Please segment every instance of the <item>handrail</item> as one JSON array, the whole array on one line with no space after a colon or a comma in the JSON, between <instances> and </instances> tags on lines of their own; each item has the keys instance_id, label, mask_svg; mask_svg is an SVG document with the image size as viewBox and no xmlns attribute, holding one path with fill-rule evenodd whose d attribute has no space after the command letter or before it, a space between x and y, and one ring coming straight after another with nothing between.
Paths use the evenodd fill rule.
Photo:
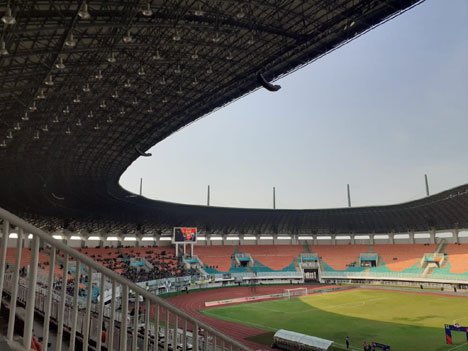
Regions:
<instances>
[{"instance_id":1,"label":"handrail","mask_svg":"<svg viewBox=\"0 0 468 351\"><path fill-rule=\"evenodd\" d=\"M161 298L148 292L136 284L124 277L105 267L100 265L92 259L59 241L53 238L48 234L42 230L34 226L15 215L4 209L0 208L0 217L12 224L22 229L26 232L35 235L45 242L49 244L53 247L72 257L115 282L120 283L121 285L130 289L151 302L154 303L191 323L195 326L202 328L211 335L221 338L237 348L246 351L252 350L239 342L227 336L201 321L196 319L185 312L180 310ZM8 233L3 234L8 236Z\"/></svg>"}]
</instances>

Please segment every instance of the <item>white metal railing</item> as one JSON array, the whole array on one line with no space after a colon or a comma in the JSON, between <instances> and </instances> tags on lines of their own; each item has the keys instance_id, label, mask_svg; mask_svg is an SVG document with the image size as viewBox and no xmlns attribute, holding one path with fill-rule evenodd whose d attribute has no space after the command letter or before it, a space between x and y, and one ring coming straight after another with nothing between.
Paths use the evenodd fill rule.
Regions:
<instances>
[{"instance_id":1,"label":"white metal railing","mask_svg":"<svg viewBox=\"0 0 468 351\"><path fill-rule=\"evenodd\" d=\"M17 317L17 304L25 306L23 335L21 342L25 349L30 350L35 312L42 314L44 318L42 335L43 339L43 350L47 351L50 337L49 323L57 325L57 332L54 349L60 351L63 345L67 341L69 350L82 349L100 350L103 343L108 350L179 351L251 351L246 346L176 308L169 303L113 271L102 266L93 260L9 212L0 208L0 217L3 221L3 234L0 244L0 292L9 296L9 320L7 334L7 341L12 343L15 332L15 321ZM77 269L72 274L74 282L80 282L80 275L84 271L89 279L86 288L86 296L80 296L77 283L71 295L67 294L67 283L55 286L56 277L55 269L59 253L65 256L60 260L63 267L62 282L67 282L69 261L74 259ZM7 246L11 226L17 226L16 255L12 271L5 275ZM32 234L31 258L29 271L26 278L20 278L20 271L23 242L27 240L28 234ZM109 306L104 305L104 299L100 299L96 304L92 300L92 276L97 277L96 273L100 273L99 286L101 292L105 292L109 285L111 297ZM47 278L38 280L38 263L40 246L50 245ZM131 318L129 311L129 294L135 296ZM107 338L101 338L104 326L107 330ZM65 330L70 334L66 341L63 337ZM118 290L121 297L119 304L116 294ZM82 343L82 348L77 347L77 342Z\"/></svg>"}]
</instances>

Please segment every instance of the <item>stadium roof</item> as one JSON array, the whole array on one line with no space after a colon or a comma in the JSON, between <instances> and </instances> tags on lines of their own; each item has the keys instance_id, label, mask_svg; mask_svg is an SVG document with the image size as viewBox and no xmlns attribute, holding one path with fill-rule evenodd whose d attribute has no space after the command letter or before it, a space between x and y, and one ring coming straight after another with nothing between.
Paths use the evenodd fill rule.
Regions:
<instances>
[{"instance_id":1,"label":"stadium roof","mask_svg":"<svg viewBox=\"0 0 468 351\"><path fill-rule=\"evenodd\" d=\"M249 1L48 1L11 1L0 10L2 18L0 57L0 206L20 214L27 214L38 223L52 217L63 226L127 226L164 228L179 225L196 225L207 231L256 233L261 232L379 232L403 229L449 228L468 225L466 187L462 187L425 199L396 206L327 210L260 210L232 209L174 204L141 198L122 189L117 181L130 164L152 146L191 122L263 85L260 76L272 81L320 57L421 2L417 0Z\"/></svg>"}]
</instances>

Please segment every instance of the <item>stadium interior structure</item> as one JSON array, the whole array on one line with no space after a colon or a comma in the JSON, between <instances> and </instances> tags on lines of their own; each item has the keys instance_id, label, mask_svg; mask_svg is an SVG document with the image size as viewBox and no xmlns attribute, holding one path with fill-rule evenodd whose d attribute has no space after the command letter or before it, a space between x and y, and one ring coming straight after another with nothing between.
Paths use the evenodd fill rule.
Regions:
<instances>
[{"instance_id":1,"label":"stadium interior structure","mask_svg":"<svg viewBox=\"0 0 468 351\"><path fill-rule=\"evenodd\" d=\"M39 341L43 350L79 349L136 350L250 350L252 346L229 336L160 298L157 294L179 290L245 284L321 282L416 284L464 290L468 284L468 186L462 186L419 200L391 206L311 210L244 209L186 205L147 199L122 189L117 180L136 158L151 156L145 151L181 128L257 88L279 90L271 82L319 58L422 2L413 0L255 1L128 1L118 2L96 1L12 1L1 3L0 94L0 207L1 229L0 272L2 349L29 350ZM197 245L179 245L178 256L172 242L172 229L181 226L198 227Z\"/></svg>"}]
</instances>

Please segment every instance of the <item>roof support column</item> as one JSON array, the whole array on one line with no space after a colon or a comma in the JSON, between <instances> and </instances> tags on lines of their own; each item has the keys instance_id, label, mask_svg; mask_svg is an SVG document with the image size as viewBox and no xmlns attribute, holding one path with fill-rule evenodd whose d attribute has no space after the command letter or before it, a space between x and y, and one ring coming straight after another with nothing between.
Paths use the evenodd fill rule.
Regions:
<instances>
[{"instance_id":1,"label":"roof support column","mask_svg":"<svg viewBox=\"0 0 468 351\"><path fill-rule=\"evenodd\" d=\"M429 234L430 234L430 244L436 244L436 233L435 229L432 229Z\"/></svg>"},{"instance_id":2,"label":"roof support column","mask_svg":"<svg viewBox=\"0 0 468 351\"><path fill-rule=\"evenodd\" d=\"M454 243L459 244L459 229L457 228L452 231L452 232Z\"/></svg>"},{"instance_id":3,"label":"roof support column","mask_svg":"<svg viewBox=\"0 0 468 351\"><path fill-rule=\"evenodd\" d=\"M350 234L350 242L353 246L355 243L355 235L354 234Z\"/></svg>"},{"instance_id":4,"label":"roof support column","mask_svg":"<svg viewBox=\"0 0 468 351\"><path fill-rule=\"evenodd\" d=\"M336 235L331 235L331 237L332 245L336 245Z\"/></svg>"},{"instance_id":5,"label":"roof support column","mask_svg":"<svg viewBox=\"0 0 468 351\"><path fill-rule=\"evenodd\" d=\"M317 235L312 235L313 241L313 245L316 246L317 244Z\"/></svg>"},{"instance_id":6,"label":"roof support column","mask_svg":"<svg viewBox=\"0 0 468 351\"><path fill-rule=\"evenodd\" d=\"M411 231L409 234L409 239L411 244L415 244L415 235L414 231Z\"/></svg>"},{"instance_id":7,"label":"roof support column","mask_svg":"<svg viewBox=\"0 0 468 351\"><path fill-rule=\"evenodd\" d=\"M374 234L369 234L369 243L370 245L374 245L375 240L374 239Z\"/></svg>"},{"instance_id":8,"label":"roof support column","mask_svg":"<svg viewBox=\"0 0 468 351\"><path fill-rule=\"evenodd\" d=\"M395 235L393 231L392 233L390 233L388 234L389 242L390 244L394 244L395 242Z\"/></svg>"}]
</instances>

